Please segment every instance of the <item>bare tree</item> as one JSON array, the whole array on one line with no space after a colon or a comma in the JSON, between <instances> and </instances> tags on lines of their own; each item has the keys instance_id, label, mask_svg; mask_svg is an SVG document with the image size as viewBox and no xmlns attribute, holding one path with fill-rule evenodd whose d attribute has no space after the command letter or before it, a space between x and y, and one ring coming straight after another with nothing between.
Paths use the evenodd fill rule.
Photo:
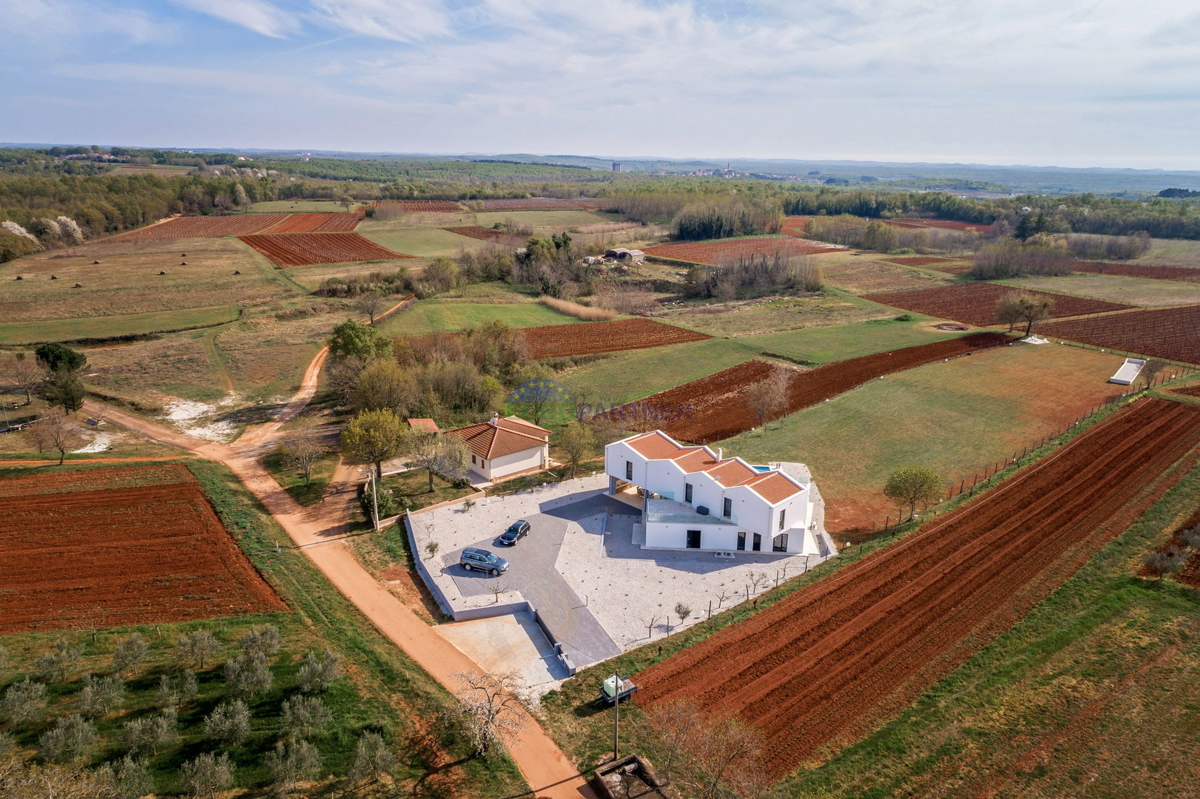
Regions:
<instances>
[{"instance_id":1,"label":"bare tree","mask_svg":"<svg viewBox=\"0 0 1200 799\"><path fill-rule=\"evenodd\" d=\"M589 428L577 421L572 421L559 433L557 444L559 448L563 453L567 463L570 467L570 476L574 478L579 464L595 451L597 444L596 437Z\"/></svg>"},{"instance_id":2,"label":"bare tree","mask_svg":"<svg viewBox=\"0 0 1200 799\"><path fill-rule=\"evenodd\" d=\"M472 737L475 755L486 755L495 744L511 741L524 725L525 715L518 680L514 673L484 673L466 672L453 675L460 685L460 689L455 694L460 703L457 709L466 723Z\"/></svg>"},{"instance_id":3,"label":"bare tree","mask_svg":"<svg viewBox=\"0 0 1200 799\"><path fill-rule=\"evenodd\" d=\"M377 317L382 310L383 312L386 302L384 297L379 291L370 291L359 295L354 301L354 303L358 310L368 316L370 325L374 325Z\"/></svg>"},{"instance_id":4,"label":"bare tree","mask_svg":"<svg viewBox=\"0 0 1200 799\"><path fill-rule=\"evenodd\" d=\"M641 621L647 628L648 634L648 639L652 639L652 633L654 625L658 622L658 616L652 615L648 618L642 618Z\"/></svg>"},{"instance_id":5,"label":"bare tree","mask_svg":"<svg viewBox=\"0 0 1200 799\"><path fill-rule=\"evenodd\" d=\"M788 393L788 388L791 378L791 370L784 367L775 367L771 376L749 387L746 392L747 399L761 426L766 424L768 420L776 416L786 409Z\"/></svg>"},{"instance_id":6,"label":"bare tree","mask_svg":"<svg viewBox=\"0 0 1200 799\"><path fill-rule=\"evenodd\" d=\"M34 359L28 358L25 352L17 352L8 365L7 371L15 387L26 395L26 405L32 401L32 395L38 392L45 381L46 377L45 369Z\"/></svg>"},{"instance_id":7,"label":"bare tree","mask_svg":"<svg viewBox=\"0 0 1200 799\"><path fill-rule=\"evenodd\" d=\"M310 418L302 418L296 422L294 426L285 436L280 448L287 466L301 473L304 477L306 487L311 484L312 472L316 463L330 451L322 441L319 434L317 420Z\"/></svg>"},{"instance_id":8,"label":"bare tree","mask_svg":"<svg viewBox=\"0 0 1200 799\"><path fill-rule=\"evenodd\" d=\"M77 425L69 419L64 411L57 407L52 407L46 415L32 423L24 435L41 452L47 450L56 451L60 454L59 466L64 463L66 453L83 446L84 440Z\"/></svg>"},{"instance_id":9,"label":"bare tree","mask_svg":"<svg viewBox=\"0 0 1200 799\"><path fill-rule=\"evenodd\" d=\"M729 777L736 764L742 761L757 761L762 745L761 735L737 718L730 718L707 729L697 748L696 757L707 778L702 794L710 798L719 796L722 784Z\"/></svg>"},{"instance_id":10,"label":"bare tree","mask_svg":"<svg viewBox=\"0 0 1200 799\"><path fill-rule=\"evenodd\" d=\"M428 477L428 492L434 491L434 473L439 473L450 479L461 477L467 470L470 457L469 450L461 440L434 433L417 430L407 430L403 437L403 450L410 458L413 466L427 470Z\"/></svg>"},{"instance_id":11,"label":"bare tree","mask_svg":"<svg viewBox=\"0 0 1200 799\"><path fill-rule=\"evenodd\" d=\"M1139 375L1143 382L1146 389L1149 389L1160 374L1167 368L1168 364L1161 359L1155 358L1149 358L1144 364Z\"/></svg>"},{"instance_id":12,"label":"bare tree","mask_svg":"<svg viewBox=\"0 0 1200 799\"><path fill-rule=\"evenodd\" d=\"M508 586L505 584L496 582L498 583L488 583L487 586L488 591L493 594L494 600L494 604L498 604L500 595L509 590Z\"/></svg>"},{"instance_id":13,"label":"bare tree","mask_svg":"<svg viewBox=\"0 0 1200 799\"><path fill-rule=\"evenodd\" d=\"M670 783L672 769L678 759L688 754L696 744L702 730L703 718L696 705L688 700L676 699L647 708L645 712L647 719L658 734L652 738L655 744L659 773L666 782Z\"/></svg>"},{"instance_id":14,"label":"bare tree","mask_svg":"<svg viewBox=\"0 0 1200 799\"><path fill-rule=\"evenodd\" d=\"M718 592L718 608L721 608L723 606L723 602L728 598L729 592L729 588L722 587Z\"/></svg>"}]
</instances>

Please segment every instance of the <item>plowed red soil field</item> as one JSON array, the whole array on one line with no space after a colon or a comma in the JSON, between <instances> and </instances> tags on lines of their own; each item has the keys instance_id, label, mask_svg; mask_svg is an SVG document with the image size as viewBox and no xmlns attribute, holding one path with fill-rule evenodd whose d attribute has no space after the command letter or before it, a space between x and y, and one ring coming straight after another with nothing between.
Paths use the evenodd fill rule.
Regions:
<instances>
[{"instance_id":1,"label":"plowed red soil field","mask_svg":"<svg viewBox=\"0 0 1200 799\"><path fill-rule=\"evenodd\" d=\"M582 210L589 210L610 206L611 202L601 200L585 198L572 200L555 198L501 198L499 199L486 199L478 201L483 211L534 211L567 210L575 209Z\"/></svg>"},{"instance_id":2,"label":"plowed red soil field","mask_svg":"<svg viewBox=\"0 0 1200 799\"><path fill-rule=\"evenodd\" d=\"M1077 341L1127 352L1200 365L1200 305L1175 308L1144 310L1042 324L1037 327L1038 334Z\"/></svg>"},{"instance_id":3,"label":"plowed red soil field","mask_svg":"<svg viewBox=\"0 0 1200 799\"><path fill-rule=\"evenodd\" d=\"M773 255L778 252L791 256L812 255L845 250L835 245L789 237L761 237L732 239L704 242L683 242L658 245L645 250L645 254L650 257L704 265L715 265L728 261L735 261L739 258L763 255Z\"/></svg>"},{"instance_id":4,"label":"plowed red soil field","mask_svg":"<svg viewBox=\"0 0 1200 799\"><path fill-rule=\"evenodd\" d=\"M355 233L286 233L245 236L238 237L280 267L302 266L317 264L391 260L415 257L391 251Z\"/></svg>"},{"instance_id":5,"label":"plowed red soil field","mask_svg":"<svg viewBox=\"0 0 1200 799\"><path fill-rule=\"evenodd\" d=\"M954 259L940 257L922 256L904 256L906 257L885 258L884 260L891 263L904 266L913 266L917 267L955 263Z\"/></svg>"},{"instance_id":6,"label":"plowed red soil field","mask_svg":"<svg viewBox=\"0 0 1200 799\"><path fill-rule=\"evenodd\" d=\"M878 551L636 676L638 705L653 705L674 699L689 699L711 715L736 715L761 731L770 746L763 764L773 778L786 775L825 745L841 746L885 721L1012 625L1150 507L1186 470L1169 468L1182 459L1193 466L1200 437L1200 407L1148 398L1088 431L1062 449L972 503L928 525L905 540Z\"/></svg>"},{"instance_id":7,"label":"plowed red soil field","mask_svg":"<svg viewBox=\"0 0 1200 799\"><path fill-rule=\"evenodd\" d=\"M1012 338L998 333L978 333L972 335L826 364L804 372L762 360L753 360L608 411L606 415L618 423L650 421L676 439L696 443L707 443L728 438L756 427L760 423L747 398L747 388L782 372L789 374L787 403L783 412L769 417L769 421L816 404L850 390L876 377L1006 344Z\"/></svg>"},{"instance_id":8,"label":"plowed red soil field","mask_svg":"<svg viewBox=\"0 0 1200 799\"><path fill-rule=\"evenodd\" d=\"M998 325L996 309L999 302L1007 295L1017 293L1051 299L1054 304L1049 316L1056 318L1128 309L1134 307L1104 301L1014 288L990 283L976 282L921 290L889 292L866 295L862 298L878 303L977 326Z\"/></svg>"},{"instance_id":9,"label":"plowed red soil field","mask_svg":"<svg viewBox=\"0 0 1200 799\"><path fill-rule=\"evenodd\" d=\"M1079 272L1169 280L1185 282L1200 282L1200 269L1184 267L1169 267L1165 266L1079 261L1074 265L1074 271Z\"/></svg>"},{"instance_id":10,"label":"plowed red soil field","mask_svg":"<svg viewBox=\"0 0 1200 799\"><path fill-rule=\"evenodd\" d=\"M453 213L463 211L462 205L453 201L427 200L380 200L372 203L372 207L378 208L384 211L413 212L446 212Z\"/></svg>"},{"instance_id":11,"label":"plowed red soil field","mask_svg":"<svg viewBox=\"0 0 1200 799\"><path fill-rule=\"evenodd\" d=\"M522 237L513 235L501 230L479 226L460 226L456 227L445 227L443 230L479 240L495 240L518 245L522 244L526 241Z\"/></svg>"},{"instance_id":12,"label":"plowed red soil field","mask_svg":"<svg viewBox=\"0 0 1200 799\"><path fill-rule=\"evenodd\" d=\"M291 215L265 232L271 234L306 232L349 232L354 230L364 217L362 213L297 213Z\"/></svg>"},{"instance_id":13,"label":"plowed red soil field","mask_svg":"<svg viewBox=\"0 0 1200 799\"><path fill-rule=\"evenodd\" d=\"M709 339L708 335L642 318L527 328L521 330L528 342L533 360L648 348Z\"/></svg>"},{"instance_id":14,"label":"plowed red soil field","mask_svg":"<svg viewBox=\"0 0 1200 799\"><path fill-rule=\"evenodd\" d=\"M288 214L271 213L224 216L177 217L158 224L132 231L116 236L111 240L128 241L149 241L191 238L249 235L263 231L287 219Z\"/></svg>"},{"instance_id":15,"label":"plowed red soil field","mask_svg":"<svg viewBox=\"0 0 1200 799\"><path fill-rule=\"evenodd\" d=\"M789 216L784 219L780 232L786 235L801 238L806 238L805 225L812 216Z\"/></svg>"},{"instance_id":16,"label":"plowed red soil field","mask_svg":"<svg viewBox=\"0 0 1200 799\"><path fill-rule=\"evenodd\" d=\"M0 634L32 631L180 621L247 614L287 611L287 607L252 566L224 528L196 482L183 466L99 469L0 480ZM39 483L50 480L51 492Z\"/></svg>"},{"instance_id":17,"label":"plowed red soil field","mask_svg":"<svg viewBox=\"0 0 1200 799\"><path fill-rule=\"evenodd\" d=\"M987 229L990 225L981 223L972 223L950 220L914 218L883 220L886 224L896 227L912 229L932 228L958 231L963 232L981 232Z\"/></svg>"}]
</instances>

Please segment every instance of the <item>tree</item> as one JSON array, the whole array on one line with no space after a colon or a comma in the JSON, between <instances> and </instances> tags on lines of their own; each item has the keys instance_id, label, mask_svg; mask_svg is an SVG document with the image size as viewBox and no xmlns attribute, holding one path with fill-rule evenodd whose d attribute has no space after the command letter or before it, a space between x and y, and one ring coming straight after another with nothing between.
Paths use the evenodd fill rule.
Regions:
<instances>
[{"instance_id":1,"label":"tree","mask_svg":"<svg viewBox=\"0 0 1200 799\"><path fill-rule=\"evenodd\" d=\"M390 409L399 417L405 417L418 401L419 389L412 371L404 368L391 359L378 359L366 365L360 372L351 393L350 406L357 411Z\"/></svg>"},{"instance_id":2,"label":"tree","mask_svg":"<svg viewBox=\"0 0 1200 799\"><path fill-rule=\"evenodd\" d=\"M220 645L216 638L209 632L201 630L188 634L183 634L177 640L175 651L175 658L178 663L191 662L195 668L203 669L206 662L214 657L220 650Z\"/></svg>"},{"instance_id":3,"label":"tree","mask_svg":"<svg viewBox=\"0 0 1200 799\"><path fill-rule=\"evenodd\" d=\"M368 317L370 326L374 326L377 316L385 307L386 301L384 296L378 291L372 290L359 295L354 301L355 307Z\"/></svg>"},{"instance_id":4,"label":"tree","mask_svg":"<svg viewBox=\"0 0 1200 799\"><path fill-rule=\"evenodd\" d=\"M51 406L60 408L69 413L73 413L82 407L86 392L77 372L63 368L51 372L42 385L40 393L42 398Z\"/></svg>"},{"instance_id":5,"label":"tree","mask_svg":"<svg viewBox=\"0 0 1200 799\"><path fill-rule=\"evenodd\" d=\"M217 742L225 746L236 746L243 742L250 734L250 712L246 703L240 699L222 701L205 719L204 724L206 738Z\"/></svg>"},{"instance_id":6,"label":"tree","mask_svg":"<svg viewBox=\"0 0 1200 799\"><path fill-rule=\"evenodd\" d=\"M672 768L679 758L689 753L695 746L704 726L703 716L695 704L687 699L674 699L664 703L650 706L645 711L647 719L657 734L651 738L657 748L656 759L660 774L665 782L670 783Z\"/></svg>"},{"instance_id":7,"label":"tree","mask_svg":"<svg viewBox=\"0 0 1200 799\"><path fill-rule=\"evenodd\" d=\"M48 761L66 763L77 761L88 755L95 745L97 737L94 726L80 715L76 714L65 718L57 719L54 726L39 737L39 744L43 757Z\"/></svg>"},{"instance_id":8,"label":"tree","mask_svg":"<svg viewBox=\"0 0 1200 799\"><path fill-rule=\"evenodd\" d=\"M225 678L228 689L236 696L249 697L270 690L274 678L268 666L266 656L259 651L245 653L226 663L224 669Z\"/></svg>"},{"instance_id":9,"label":"tree","mask_svg":"<svg viewBox=\"0 0 1200 799\"><path fill-rule=\"evenodd\" d=\"M1034 324L1047 318L1054 307L1054 300L1049 298L1038 298L1022 294L1016 301L1020 309L1019 320L1026 323L1025 337L1031 336Z\"/></svg>"},{"instance_id":10,"label":"tree","mask_svg":"<svg viewBox=\"0 0 1200 799\"><path fill-rule=\"evenodd\" d=\"M146 657L149 648L144 638L140 635L135 633L128 638L120 642L115 648L112 662L114 670L119 674L136 668Z\"/></svg>"},{"instance_id":11,"label":"tree","mask_svg":"<svg viewBox=\"0 0 1200 799\"><path fill-rule=\"evenodd\" d=\"M510 402L521 402L532 417L534 424L539 425L551 405L569 402L571 397L564 387L545 374L543 365L538 364L513 371L513 379L523 381L510 394Z\"/></svg>"},{"instance_id":12,"label":"tree","mask_svg":"<svg viewBox=\"0 0 1200 799\"><path fill-rule=\"evenodd\" d=\"M371 464L375 466L377 478L382 479L382 463L400 455L404 448L406 431L399 417L390 408L373 411L364 411L355 416L343 431L341 437L342 450L352 462L362 464Z\"/></svg>"},{"instance_id":13,"label":"tree","mask_svg":"<svg viewBox=\"0 0 1200 799\"><path fill-rule=\"evenodd\" d=\"M234 192L234 204L240 207L245 207L250 206L251 202L244 187L239 183L235 183L233 188Z\"/></svg>"},{"instance_id":14,"label":"tree","mask_svg":"<svg viewBox=\"0 0 1200 799\"><path fill-rule=\"evenodd\" d=\"M997 304L996 311L996 315L998 322L1008 325L1008 332L1013 332L1016 324L1022 320L1023 314L1023 310L1018 296L1013 294L1005 294Z\"/></svg>"},{"instance_id":15,"label":"tree","mask_svg":"<svg viewBox=\"0 0 1200 799\"><path fill-rule=\"evenodd\" d=\"M525 714L520 697L519 681L513 673L498 674L467 672L453 675L461 687L455 694L459 702L454 711L462 716L471 735L474 747L474 756L486 755L496 743L512 740L524 725Z\"/></svg>"},{"instance_id":16,"label":"tree","mask_svg":"<svg viewBox=\"0 0 1200 799\"><path fill-rule=\"evenodd\" d=\"M332 721L332 715L320 698L298 695L290 698L282 704L282 723L288 735L295 738L306 738L321 736Z\"/></svg>"},{"instance_id":17,"label":"tree","mask_svg":"<svg viewBox=\"0 0 1200 799\"><path fill-rule=\"evenodd\" d=\"M300 740L289 743L278 742L274 751L267 754L264 762L273 777L276 790L282 794L294 790L300 782L311 781L318 776L323 761L316 747L307 741Z\"/></svg>"},{"instance_id":18,"label":"tree","mask_svg":"<svg viewBox=\"0 0 1200 799\"><path fill-rule=\"evenodd\" d=\"M398 759L388 748L382 736L378 732L366 731L360 737L356 746L355 758L347 776L355 784L366 782L375 783L384 775L394 771L398 763Z\"/></svg>"},{"instance_id":19,"label":"tree","mask_svg":"<svg viewBox=\"0 0 1200 799\"><path fill-rule=\"evenodd\" d=\"M1143 557L1143 563L1150 574L1160 580L1166 575L1179 573L1186 563L1186 558L1174 547L1165 552L1152 552Z\"/></svg>"},{"instance_id":20,"label":"tree","mask_svg":"<svg viewBox=\"0 0 1200 799\"><path fill-rule=\"evenodd\" d=\"M360 358L348 356L334 360L326 366L326 381L338 398L340 403L345 406L350 406L359 382L360 376L366 365L366 361Z\"/></svg>"},{"instance_id":21,"label":"tree","mask_svg":"<svg viewBox=\"0 0 1200 799\"><path fill-rule=\"evenodd\" d=\"M770 377L752 385L746 391L747 398L752 410L759 421L760 426L786 409L791 371L784 367L777 367Z\"/></svg>"},{"instance_id":22,"label":"tree","mask_svg":"<svg viewBox=\"0 0 1200 799\"><path fill-rule=\"evenodd\" d=\"M39 393L47 375L46 370L34 359L28 358L26 352L17 352L9 363L7 369L10 378L13 382L13 386L25 394L27 404L31 402L33 393Z\"/></svg>"},{"instance_id":23,"label":"tree","mask_svg":"<svg viewBox=\"0 0 1200 799\"><path fill-rule=\"evenodd\" d=\"M690 616L692 612L691 608L687 605L681 602L674 607L674 614L679 618L681 627Z\"/></svg>"},{"instance_id":24,"label":"tree","mask_svg":"<svg viewBox=\"0 0 1200 799\"><path fill-rule=\"evenodd\" d=\"M265 625L253 629L239 638L239 645L244 653L259 653L266 657L274 655L280 647L280 636L278 628L272 625Z\"/></svg>"},{"instance_id":25,"label":"tree","mask_svg":"<svg viewBox=\"0 0 1200 799\"><path fill-rule=\"evenodd\" d=\"M1161 359L1155 358L1151 358L1146 360L1139 375L1143 382L1146 389L1149 389L1160 374L1167 368L1168 364Z\"/></svg>"},{"instance_id":26,"label":"tree","mask_svg":"<svg viewBox=\"0 0 1200 799\"><path fill-rule=\"evenodd\" d=\"M46 685L32 681L27 677L21 681L9 685L0 702L0 715L13 725L38 720L46 706Z\"/></svg>"},{"instance_id":27,"label":"tree","mask_svg":"<svg viewBox=\"0 0 1200 799\"><path fill-rule=\"evenodd\" d=\"M84 677L84 686L78 697L78 706L84 716L96 719L105 717L121 705L125 697L125 685L119 674L111 675L99 678L89 674Z\"/></svg>"},{"instance_id":28,"label":"tree","mask_svg":"<svg viewBox=\"0 0 1200 799\"><path fill-rule=\"evenodd\" d=\"M183 764L181 768L181 776L183 785L195 799L215 799L218 795L232 787L234 783L234 767L227 754L223 753L218 757L210 753L203 753L194 759Z\"/></svg>"},{"instance_id":29,"label":"tree","mask_svg":"<svg viewBox=\"0 0 1200 799\"><path fill-rule=\"evenodd\" d=\"M432 541L427 542L424 548L428 558L431 559L436 556L440 548L439 542L431 540Z\"/></svg>"},{"instance_id":30,"label":"tree","mask_svg":"<svg viewBox=\"0 0 1200 799\"><path fill-rule=\"evenodd\" d=\"M139 799L154 792L154 781L148 764L144 761L127 754L114 764L106 763L97 770L98 776L111 781L115 789L115 796L124 799Z\"/></svg>"},{"instance_id":31,"label":"tree","mask_svg":"<svg viewBox=\"0 0 1200 799\"><path fill-rule=\"evenodd\" d=\"M172 707L155 716L138 718L125 723L123 730L123 739L126 747L133 756L148 755L152 758L156 756L161 748L170 744L177 738L177 711Z\"/></svg>"},{"instance_id":32,"label":"tree","mask_svg":"<svg viewBox=\"0 0 1200 799\"><path fill-rule=\"evenodd\" d=\"M341 661L341 656L327 649L320 653L314 652L307 653L296 678L301 690L307 693L325 692L342 676Z\"/></svg>"},{"instance_id":33,"label":"tree","mask_svg":"<svg viewBox=\"0 0 1200 799\"><path fill-rule=\"evenodd\" d=\"M451 480L459 479L466 473L470 459L470 452L467 447L460 439L420 430L411 429L405 432L402 450L414 467L426 469L428 480L428 492L434 492L434 474L439 473Z\"/></svg>"},{"instance_id":34,"label":"tree","mask_svg":"<svg viewBox=\"0 0 1200 799\"><path fill-rule=\"evenodd\" d=\"M290 468L300 472L304 477L306 487L310 486L313 470L317 462L328 453L328 449L323 443L318 431L318 424L315 420L306 417L298 420L292 428L286 433L280 446L280 450L285 464Z\"/></svg>"},{"instance_id":35,"label":"tree","mask_svg":"<svg viewBox=\"0 0 1200 799\"><path fill-rule=\"evenodd\" d=\"M336 326L329 341L330 353L337 359L352 357L368 362L376 358L386 357L390 355L392 346L390 339L383 337L373 328L351 319Z\"/></svg>"},{"instance_id":36,"label":"tree","mask_svg":"<svg viewBox=\"0 0 1200 799\"><path fill-rule=\"evenodd\" d=\"M64 639L55 640L51 651L39 657L35 664L36 674L42 679L48 682L54 681L65 682L67 674L78 662L82 654L82 648Z\"/></svg>"},{"instance_id":37,"label":"tree","mask_svg":"<svg viewBox=\"0 0 1200 799\"><path fill-rule=\"evenodd\" d=\"M697 747L697 759L707 778L707 784L703 790L703 795L710 798L719 796L722 784L739 763L755 764L761 754L762 736L739 719L734 717L710 726L702 737Z\"/></svg>"},{"instance_id":38,"label":"tree","mask_svg":"<svg viewBox=\"0 0 1200 799\"><path fill-rule=\"evenodd\" d=\"M156 703L161 709L172 708L178 708L188 704L194 700L198 693L198 682L194 671L188 670L176 677L161 675L156 697Z\"/></svg>"},{"instance_id":39,"label":"tree","mask_svg":"<svg viewBox=\"0 0 1200 799\"><path fill-rule=\"evenodd\" d=\"M927 467L915 466L902 466L892 472L884 488L885 495L899 503L904 503L910 505L910 519L915 513L916 503L934 501L939 498L944 487L942 476L934 470Z\"/></svg>"},{"instance_id":40,"label":"tree","mask_svg":"<svg viewBox=\"0 0 1200 799\"><path fill-rule=\"evenodd\" d=\"M63 369L73 372L77 372L87 365L87 359L85 355L72 349L64 344L55 342L39 345L35 351L36 360L47 370L53 372Z\"/></svg>"},{"instance_id":41,"label":"tree","mask_svg":"<svg viewBox=\"0 0 1200 799\"><path fill-rule=\"evenodd\" d=\"M570 468L570 476L574 478L579 464L589 457L597 449L597 441L595 436L589 428L577 421L572 421L559 433L557 444Z\"/></svg>"}]
</instances>

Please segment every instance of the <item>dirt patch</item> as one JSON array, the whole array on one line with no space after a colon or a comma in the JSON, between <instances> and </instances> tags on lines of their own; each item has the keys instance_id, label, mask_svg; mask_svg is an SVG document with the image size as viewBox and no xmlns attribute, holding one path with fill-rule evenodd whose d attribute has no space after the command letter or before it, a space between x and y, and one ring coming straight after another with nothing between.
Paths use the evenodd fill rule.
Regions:
<instances>
[{"instance_id":1,"label":"dirt patch","mask_svg":"<svg viewBox=\"0 0 1200 799\"><path fill-rule=\"evenodd\" d=\"M770 256L780 253L788 257L844 251L840 246L790 237L754 237L703 242L684 242L659 245L645 250L646 256L705 265L714 265L726 261L765 255Z\"/></svg>"},{"instance_id":2,"label":"dirt patch","mask_svg":"<svg viewBox=\"0 0 1200 799\"><path fill-rule=\"evenodd\" d=\"M1012 339L999 333L980 333L827 364L802 372L783 365L753 360L613 409L604 415L620 424L650 423L677 439L697 443L707 443L728 438L756 427L760 423L747 398L747 389L786 370L789 377L785 409L768 417L769 421L829 399L877 377L917 366L1003 345Z\"/></svg>"},{"instance_id":3,"label":"dirt patch","mask_svg":"<svg viewBox=\"0 0 1200 799\"><path fill-rule=\"evenodd\" d=\"M0 633L185 621L226 616L287 611L287 607L252 566L222 525L194 478L181 466L155 466L23 476L0 482L5 496L0 499ZM54 492L28 494L21 491L40 481L52 481Z\"/></svg>"},{"instance_id":4,"label":"dirt patch","mask_svg":"<svg viewBox=\"0 0 1200 799\"><path fill-rule=\"evenodd\" d=\"M1200 306L1138 311L1039 325L1036 331L1041 335L1063 338L1127 352L1196 364L1200 364L1200 338L1195 334L1200 327Z\"/></svg>"},{"instance_id":5,"label":"dirt patch","mask_svg":"<svg viewBox=\"0 0 1200 799\"><path fill-rule=\"evenodd\" d=\"M709 335L643 318L528 328L521 330L529 344L532 359L542 359L650 348L674 344L707 340Z\"/></svg>"},{"instance_id":6,"label":"dirt patch","mask_svg":"<svg viewBox=\"0 0 1200 799\"><path fill-rule=\"evenodd\" d=\"M1021 289L989 283L968 283L915 291L898 291L864 295L865 299L887 305L972 325L985 326L998 324L997 306L1002 299L1013 294L1031 295L1038 299L1049 299L1054 303L1049 316L1055 318L1130 309L1134 306L1076 297Z\"/></svg>"},{"instance_id":7,"label":"dirt patch","mask_svg":"<svg viewBox=\"0 0 1200 799\"><path fill-rule=\"evenodd\" d=\"M825 267L825 281L839 288L858 294L927 288L945 283L949 278L939 276L877 260L854 260L840 265Z\"/></svg>"},{"instance_id":8,"label":"dirt patch","mask_svg":"<svg viewBox=\"0 0 1200 799\"><path fill-rule=\"evenodd\" d=\"M763 765L773 777L782 777L826 745L845 743L889 717L1012 625L1144 511L1183 474L1169 468L1200 444L1200 408L1151 398L1101 424L1003 486L893 546L881 550L784 599L768 609L637 675L637 702L646 706L686 697L711 714L736 715L760 730L773 743Z\"/></svg>"},{"instance_id":9,"label":"dirt patch","mask_svg":"<svg viewBox=\"0 0 1200 799\"><path fill-rule=\"evenodd\" d=\"M967 326L950 323L942 323L934 325L934 329L946 331L965 331L969 329Z\"/></svg>"}]
</instances>

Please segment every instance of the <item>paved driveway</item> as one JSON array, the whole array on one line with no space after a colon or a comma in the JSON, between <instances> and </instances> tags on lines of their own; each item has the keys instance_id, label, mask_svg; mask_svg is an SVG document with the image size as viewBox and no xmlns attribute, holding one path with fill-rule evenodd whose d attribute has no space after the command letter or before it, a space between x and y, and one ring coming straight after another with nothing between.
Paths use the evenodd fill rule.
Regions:
<instances>
[{"instance_id":1,"label":"paved driveway","mask_svg":"<svg viewBox=\"0 0 1200 799\"><path fill-rule=\"evenodd\" d=\"M500 528L469 546L490 550L510 560L509 570L498 578L467 571L458 564L461 547L443 558L446 570L464 596L489 595L488 585L502 584L511 590L519 590L536 609L546 626L580 668L620 654L622 650L598 622L585 603L559 574L556 564L569 524L607 513L635 515L635 510L624 503L606 496L597 496L586 500L525 517L531 527L530 533L511 548L498 543Z\"/></svg>"}]
</instances>

